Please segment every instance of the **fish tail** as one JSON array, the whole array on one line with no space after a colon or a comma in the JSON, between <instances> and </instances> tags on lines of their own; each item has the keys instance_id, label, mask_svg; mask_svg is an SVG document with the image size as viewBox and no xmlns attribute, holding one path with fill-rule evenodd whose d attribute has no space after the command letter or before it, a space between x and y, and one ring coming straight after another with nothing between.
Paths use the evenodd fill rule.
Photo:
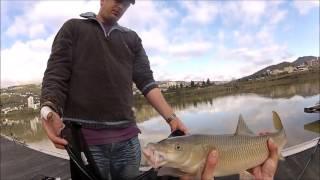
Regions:
<instances>
[{"instance_id":1,"label":"fish tail","mask_svg":"<svg viewBox=\"0 0 320 180\"><path fill-rule=\"evenodd\" d=\"M273 115L273 120L274 128L278 130L278 132L274 134L272 135L274 136L271 136L274 141L275 141L279 148L279 156L280 154L280 150L283 148L287 141L286 134L283 127L281 120L278 114L274 111L272 111Z\"/></svg>"},{"instance_id":2,"label":"fish tail","mask_svg":"<svg viewBox=\"0 0 320 180\"><path fill-rule=\"evenodd\" d=\"M280 118L277 112L273 111L272 110L273 116L273 120L274 128L278 130L279 131L284 131L284 129Z\"/></svg>"}]
</instances>

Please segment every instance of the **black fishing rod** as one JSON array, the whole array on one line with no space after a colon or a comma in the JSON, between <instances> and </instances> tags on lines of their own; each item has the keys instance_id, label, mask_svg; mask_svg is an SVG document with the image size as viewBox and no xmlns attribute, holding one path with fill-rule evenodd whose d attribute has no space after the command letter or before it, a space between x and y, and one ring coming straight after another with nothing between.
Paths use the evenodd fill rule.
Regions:
<instances>
[{"instance_id":1,"label":"black fishing rod","mask_svg":"<svg viewBox=\"0 0 320 180\"><path fill-rule=\"evenodd\" d=\"M64 146L70 158L70 162L71 160L82 174L84 179L93 180L98 180L102 179L98 177L92 170L94 167L92 163L92 160L89 165L93 167L91 168L85 165L81 157L81 152L85 152L87 149L84 139L80 131L81 131L81 124L73 122L68 121L64 121L65 125L66 125L64 129L62 130L61 134L62 138L67 139L68 143L68 144Z\"/></svg>"},{"instance_id":2,"label":"black fishing rod","mask_svg":"<svg viewBox=\"0 0 320 180\"><path fill-rule=\"evenodd\" d=\"M65 148L68 153L71 160L75 163L78 168L88 179L89 180L100 180L94 175L93 175L91 171L89 171L77 157L75 154L67 144L65 147Z\"/></svg>"}]
</instances>

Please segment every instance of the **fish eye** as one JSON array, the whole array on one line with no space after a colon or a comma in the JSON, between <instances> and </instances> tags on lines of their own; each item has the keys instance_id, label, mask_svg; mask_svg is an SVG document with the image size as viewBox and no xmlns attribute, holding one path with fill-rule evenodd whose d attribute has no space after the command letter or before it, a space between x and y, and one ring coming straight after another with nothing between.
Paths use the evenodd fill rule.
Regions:
<instances>
[{"instance_id":1,"label":"fish eye","mask_svg":"<svg viewBox=\"0 0 320 180\"><path fill-rule=\"evenodd\" d=\"M178 144L176 144L175 147L176 150L182 150L182 147Z\"/></svg>"}]
</instances>

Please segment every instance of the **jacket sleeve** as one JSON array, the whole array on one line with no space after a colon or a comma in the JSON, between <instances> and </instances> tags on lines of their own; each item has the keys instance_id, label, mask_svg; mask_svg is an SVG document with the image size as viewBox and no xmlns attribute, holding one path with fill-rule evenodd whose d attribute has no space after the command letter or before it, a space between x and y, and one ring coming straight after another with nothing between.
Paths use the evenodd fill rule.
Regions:
<instances>
[{"instance_id":1,"label":"jacket sleeve","mask_svg":"<svg viewBox=\"0 0 320 180\"><path fill-rule=\"evenodd\" d=\"M142 45L141 39L140 39L136 33L135 34L136 36L135 40L135 44L133 50L135 56L133 68L133 80L137 87L142 93L144 95L148 94L148 92L154 88L157 88L158 86L154 79L152 70L151 70L149 61L145 51Z\"/></svg>"},{"instance_id":2,"label":"jacket sleeve","mask_svg":"<svg viewBox=\"0 0 320 180\"><path fill-rule=\"evenodd\" d=\"M41 107L45 106L49 106L61 116L62 116L63 112L64 105L68 94L68 86L71 74L72 52L73 39L72 24L72 20L68 20L62 27L57 34L52 45L51 53L49 59L47 63L47 67L45 71L42 83L41 96L40 103L41 101Z\"/></svg>"}]
</instances>

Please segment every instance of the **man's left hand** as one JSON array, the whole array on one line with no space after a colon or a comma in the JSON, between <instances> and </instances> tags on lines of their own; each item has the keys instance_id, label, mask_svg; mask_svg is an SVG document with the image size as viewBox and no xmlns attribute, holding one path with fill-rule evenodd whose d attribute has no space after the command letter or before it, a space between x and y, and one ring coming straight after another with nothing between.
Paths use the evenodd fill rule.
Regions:
<instances>
[{"instance_id":1,"label":"man's left hand","mask_svg":"<svg viewBox=\"0 0 320 180\"><path fill-rule=\"evenodd\" d=\"M169 124L171 129L171 133L172 132L176 130L180 130L184 132L186 134L188 134L188 130L182 121L177 117L176 118L170 121Z\"/></svg>"}]
</instances>

